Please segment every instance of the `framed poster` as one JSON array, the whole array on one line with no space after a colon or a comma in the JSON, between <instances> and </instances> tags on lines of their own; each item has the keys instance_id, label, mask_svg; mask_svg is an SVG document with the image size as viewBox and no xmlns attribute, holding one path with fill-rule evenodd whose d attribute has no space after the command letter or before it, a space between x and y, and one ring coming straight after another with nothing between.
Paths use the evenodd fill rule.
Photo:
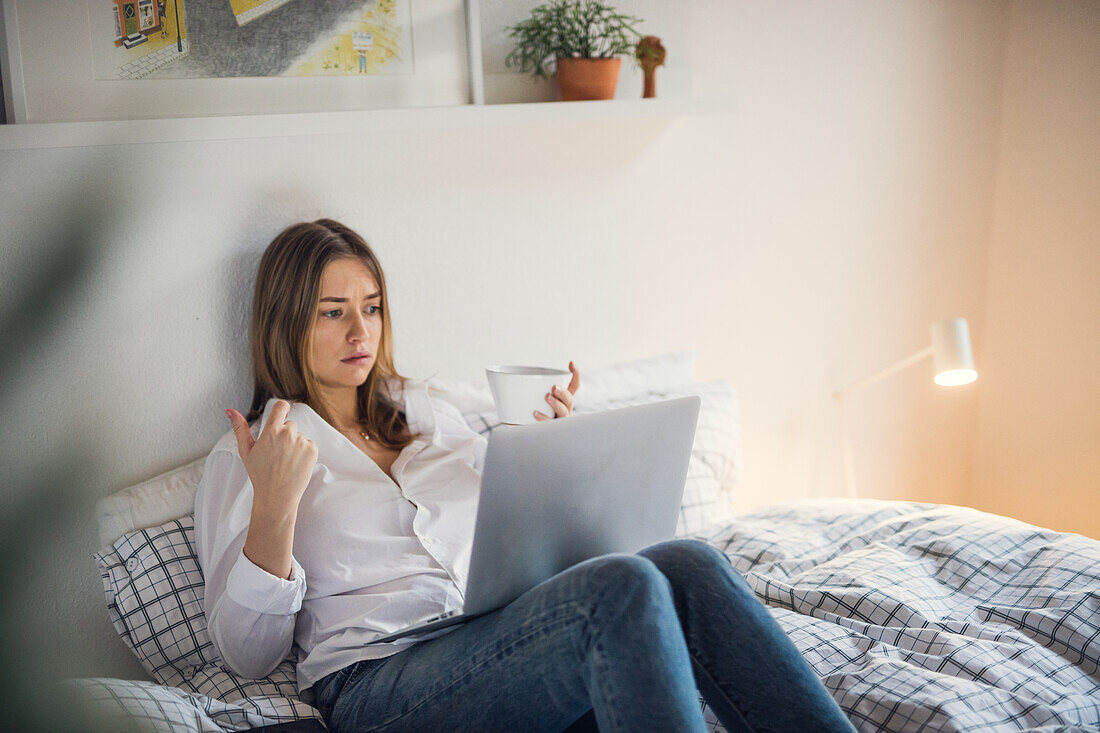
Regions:
<instances>
[{"instance_id":1,"label":"framed poster","mask_svg":"<svg viewBox=\"0 0 1100 733\"><path fill-rule=\"evenodd\" d=\"M472 96L464 0L53 0L2 0L7 69L12 71L10 121L42 122L282 113L469 104Z\"/></svg>"}]
</instances>

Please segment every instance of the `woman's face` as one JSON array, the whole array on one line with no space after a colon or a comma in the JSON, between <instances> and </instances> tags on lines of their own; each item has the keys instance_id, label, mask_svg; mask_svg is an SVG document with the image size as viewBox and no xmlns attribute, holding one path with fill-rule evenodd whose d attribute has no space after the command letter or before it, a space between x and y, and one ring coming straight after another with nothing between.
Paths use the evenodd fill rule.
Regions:
<instances>
[{"instance_id":1,"label":"woman's face","mask_svg":"<svg viewBox=\"0 0 1100 733\"><path fill-rule=\"evenodd\" d=\"M322 389L335 390L354 389L365 382L376 359L383 324L380 289L365 264L356 258L341 258L329 262L322 271L320 293L309 338L310 366Z\"/></svg>"}]
</instances>

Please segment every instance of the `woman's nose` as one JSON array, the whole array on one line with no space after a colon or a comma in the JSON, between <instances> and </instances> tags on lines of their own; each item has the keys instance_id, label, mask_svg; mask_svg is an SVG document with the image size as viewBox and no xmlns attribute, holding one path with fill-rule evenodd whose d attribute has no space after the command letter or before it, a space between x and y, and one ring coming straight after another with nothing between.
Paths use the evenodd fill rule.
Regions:
<instances>
[{"instance_id":1,"label":"woman's nose","mask_svg":"<svg viewBox=\"0 0 1100 733\"><path fill-rule=\"evenodd\" d=\"M369 333L367 329L366 320L362 314L357 314L353 316L348 338L353 341L363 340L368 337Z\"/></svg>"}]
</instances>

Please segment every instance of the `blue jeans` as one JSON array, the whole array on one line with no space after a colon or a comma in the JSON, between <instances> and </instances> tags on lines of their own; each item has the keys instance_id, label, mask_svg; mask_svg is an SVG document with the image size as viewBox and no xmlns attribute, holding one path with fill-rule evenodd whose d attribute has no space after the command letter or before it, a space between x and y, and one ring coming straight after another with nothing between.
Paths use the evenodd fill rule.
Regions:
<instances>
[{"instance_id":1,"label":"blue jeans","mask_svg":"<svg viewBox=\"0 0 1100 733\"><path fill-rule=\"evenodd\" d=\"M593 717L601 732L705 731L697 689L729 731L852 732L853 728L804 659L722 552L698 540L675 540L648 547L636 555L614 554L592 558L554 576L503 608L465 623L455 630L382 659L357 662L325 677L313 687L316 702L331 730L337 733L371 731L560 731L591 726Z\"/></svg>"}]
</instances>

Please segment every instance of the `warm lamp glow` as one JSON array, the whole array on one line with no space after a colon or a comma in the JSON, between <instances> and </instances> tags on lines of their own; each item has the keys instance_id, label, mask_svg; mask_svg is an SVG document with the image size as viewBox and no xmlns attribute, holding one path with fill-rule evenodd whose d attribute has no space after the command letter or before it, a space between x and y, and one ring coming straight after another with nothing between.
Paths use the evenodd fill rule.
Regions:
<instances>
[{"instance_id":1,"label":"warm lamp glow","mask_svg":"<svg viewBox=\"0 0 1100 733\"><path fill-rule=\"evenodd\" d=\"M854 390L875 382L926 359L932 356L935 367L934 383L941 386L958 386L974 382L977 378L971 347L968 322L963 318L951 318L932 323L930 327L931 344L902 360L833 393L833 397L838 404L845 471L845 483L850 497L857 497L851 449L844 421L843 402L846 396Z\"/></svg>"},{"instance_id":2,"label":"warm lamp glow","mask_svg":"<svg viewBox=\"0 0 1100 733\"><path fill-rule=\"evenodd\" d=\"M932 323L930 329L935 368L935 383L942 386L957 386L976 381L977 375L973 361L968 324L965 318L952 318Z\"/></svg>"},{"instance_id":3,"label":"warm lamp glow","mask_svg":"<svg viewBox=\"0 0 1100 733\"><path fill-rule=\"evenodd\" d=\"M977 379L977 372L972 369L954 369L941 372L935 375L934 379L935 383L941 386L958 386L970 383Z\"/></svg>"}]
</instances>

